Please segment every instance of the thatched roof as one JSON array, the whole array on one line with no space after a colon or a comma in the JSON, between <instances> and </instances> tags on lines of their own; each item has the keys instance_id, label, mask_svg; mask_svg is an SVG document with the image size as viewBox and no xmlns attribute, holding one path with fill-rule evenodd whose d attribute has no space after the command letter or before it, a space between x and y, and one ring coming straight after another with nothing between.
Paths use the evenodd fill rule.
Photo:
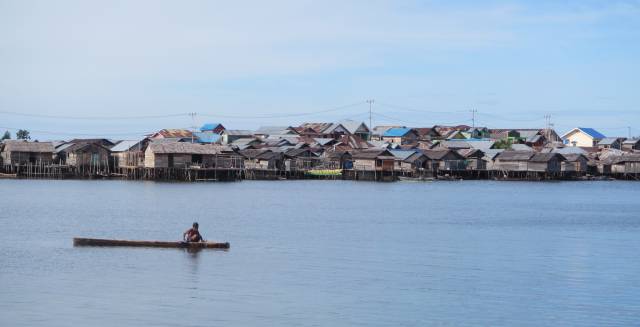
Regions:
<instances>
[{"instance_id":1,"label":"thatched roof","mask_svg":"<svg viewBox=\"0 0 640 327\"><path fill-rule=\"evenodd\" d=\"M352 157L355 159L395 159L395 158L392 153L385 149L370 149L372 150L368 150L354 151Z\"/></svg>"},{"instance_id":2,"label":"thatched roof","mask_svg":"<svg viewBox=\"0 0 640 327\"><path fill-rule=\"evenodd\" d=\"M548 162L556 158L560 161L564 161L566 160L564 156L560 154L556 153L537 153L529 160L532 162Z\"/></svg>"},{"instance_id":3,"label":"thatched roof","mask_svg":"<svg viewBox=\"0 0 640 327\"><path fill-rule=\"evenodd\" d=\"M162 143L157 143L153 142L149 144L149 150L156 154L208 154L213 155L231 151L228 147L224 146L208 144L198 144L182 142Z\"/></svg>"},{"instance_id":4,"label":"thatched roof","mask_svg":"<svg viewBox=\"0 0 640 327\"><path fill-rule=\"evenodd\" d=\"M108 148L104 146L99 143L69 143L70 145L63 148L56 151L59 153L64 153L87 152L91 152L95 150L102 150L106 152L110 152L109 148Z\"/></svg>"},{"instance_id":5,"label":"thatched roof","mask_svg":"<svg viewBox=\"0 0 640 327\"><path fill-rule=\"evenodd\" d=\"M613 163L617 164L629 162L640 162L640 154L633 153L635 154L626 154L613 159Z\"/></svg>"},{"instance_id":6,"label":"thatched roof","mask_svg":"<svg viewBox=\"0 0 640 327\"><path fill-rule=\"evenodd\" d=\"M533 157L536 153L532 151L504 151L497 155L496 160L505 161L527 161Z\"/></svg>"},{"instance_id":7,"label":"thatched roof","mask_svg":"<svg viewBox=\"0 0 640 327\"><path fill-rule=\"evenodd\" d=\"M443 160L447 155L451 154L461 160L465 158L464 157L455 151L448 149L439 149L437 150L421 150L421 152L425 154L430 160Z\"/></svg>"},{"instance_id":8,"label":"thatched roof","mask_svg":"<svg viewBox=\"0 0 640 327\"><path fill-rule=\"evenodd\" d=\"M563 157L565 157L566 161L570 162L574 162L578 161L582 158L586 161L588 161L588 158L584 155L580 153L572 153L568 154L563 154Z\"/></svg>"},{"instance_id":9,"label":"thatched roof","mask_svg":"<svg viewBox=\"0 0 640 327\"><path fill-rule=\"evenodd\" d=\"M3 143L3 152L22 152L45 153L54 153L54 148L52 142L30 142L19 140L5 140Z\"/></svg>"},{"instance_id":10,"label":"thatched roof","mask_svg":"<svg viewBox=\"0 0 640 327\"><path fill-rule=\"evenodd\" d=\"M285 155L289 157L317 157L310 149L306 148L293 148L285 151Z\"/></svg>"},{"instance_id":11,"label":"thatched roof","mask_svg":"<svg viewBox=\"0 0 640 327\"><path fill-rule=\"evenodd\" d=\"M248 159L253 159L258 157L262 154L266 152L271 152L273 151L266 149L262 148L260 149L248 149L240 150L239 153L243 156Z\"/></svg>"}]
</instances>

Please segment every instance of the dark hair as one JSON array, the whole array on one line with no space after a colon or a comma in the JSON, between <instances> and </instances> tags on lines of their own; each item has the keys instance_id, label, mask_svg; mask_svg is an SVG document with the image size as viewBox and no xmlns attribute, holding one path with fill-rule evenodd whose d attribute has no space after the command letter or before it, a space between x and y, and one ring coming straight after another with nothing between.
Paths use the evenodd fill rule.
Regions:
<instances>
[{"instance_id":1,"label":"dark hair","mask_svg":"<svg viewBox=\"0 0 640 327\"><path fill-rule=\"evenodd\" d=\"M192 226L194 226L192 227L197 229L199 226L200 225L196 222L194 222Z\"/></svg>"}]
</instances>

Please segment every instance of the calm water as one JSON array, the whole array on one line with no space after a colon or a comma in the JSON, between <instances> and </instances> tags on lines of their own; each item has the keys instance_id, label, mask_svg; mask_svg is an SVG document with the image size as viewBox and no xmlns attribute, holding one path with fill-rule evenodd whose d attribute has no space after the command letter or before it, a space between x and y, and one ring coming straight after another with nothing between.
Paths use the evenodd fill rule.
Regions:
<instances>
[{"instance_id":1,"label":"calm water","mask_svg":"<svg viewBox=\"0 0 640 327\"><path fill-rule=\"evenodd\" d=\"M321 181L251 182L192 184L107 181L60 181L0 180L0 326L111 326L134 325L175 326L399 326L440 325L449 326L640 325L640 182L608 182L519 183L511 182L360 183ZM177 240L195 219L199 222L205 239L231 242L230 252L212 250L190 253L180 249L100 248L73 248L73 236L161 240Z\"/></svg>"}]
</instances>

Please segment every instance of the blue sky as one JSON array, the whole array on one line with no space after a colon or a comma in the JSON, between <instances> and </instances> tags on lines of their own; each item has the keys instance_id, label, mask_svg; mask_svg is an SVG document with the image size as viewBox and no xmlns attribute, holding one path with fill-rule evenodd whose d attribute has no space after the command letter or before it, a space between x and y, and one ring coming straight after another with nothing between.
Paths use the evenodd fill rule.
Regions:
<instances>
[{"instance_id":1,"label":"blue sky","mask_svg":"<svg viewBox=\"0 0 640 327\"><path fill-rule=\"evenodd\" d=\"M576 126L594 127L609 136L626 136L631 125L633 135L640 135L640 1L212 1L0 1L0 127L27 128L40 139L61 139L84 135L129 138L165 127L187 127L193 124L187 112L197 112L196 124L218 120L229 128L254 129L261 125L286 125L309 121L329 121L347 118L368 121L367 99L373 98L373 124L396 124L414 126L461 123L471 124L471 109L477 109L476 124L491 127L544 127L544 115L550 114L559 133Z\"/></svg>"}]
</instances>

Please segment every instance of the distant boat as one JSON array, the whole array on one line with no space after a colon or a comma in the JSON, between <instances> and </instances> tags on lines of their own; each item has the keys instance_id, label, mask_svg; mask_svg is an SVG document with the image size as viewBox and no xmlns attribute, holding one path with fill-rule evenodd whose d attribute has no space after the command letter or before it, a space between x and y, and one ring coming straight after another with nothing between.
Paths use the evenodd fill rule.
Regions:
<instances>
[{"instance_id":1,"label":"distant boat","mask_svg":"<svg viewBox=\"0 0 640 327\"><path fill-rule=\"evenodd\" d=\"M126 247L147 247L170 248L180 248L199 249L203 248L222 249L229 249L231 245L227 242L223 243L211 242L192 242L170 241L145 241L123 240L102 239L84 238L74 238L73 241L74 246L81 246Z\"/></svg>"}]
</instances>

